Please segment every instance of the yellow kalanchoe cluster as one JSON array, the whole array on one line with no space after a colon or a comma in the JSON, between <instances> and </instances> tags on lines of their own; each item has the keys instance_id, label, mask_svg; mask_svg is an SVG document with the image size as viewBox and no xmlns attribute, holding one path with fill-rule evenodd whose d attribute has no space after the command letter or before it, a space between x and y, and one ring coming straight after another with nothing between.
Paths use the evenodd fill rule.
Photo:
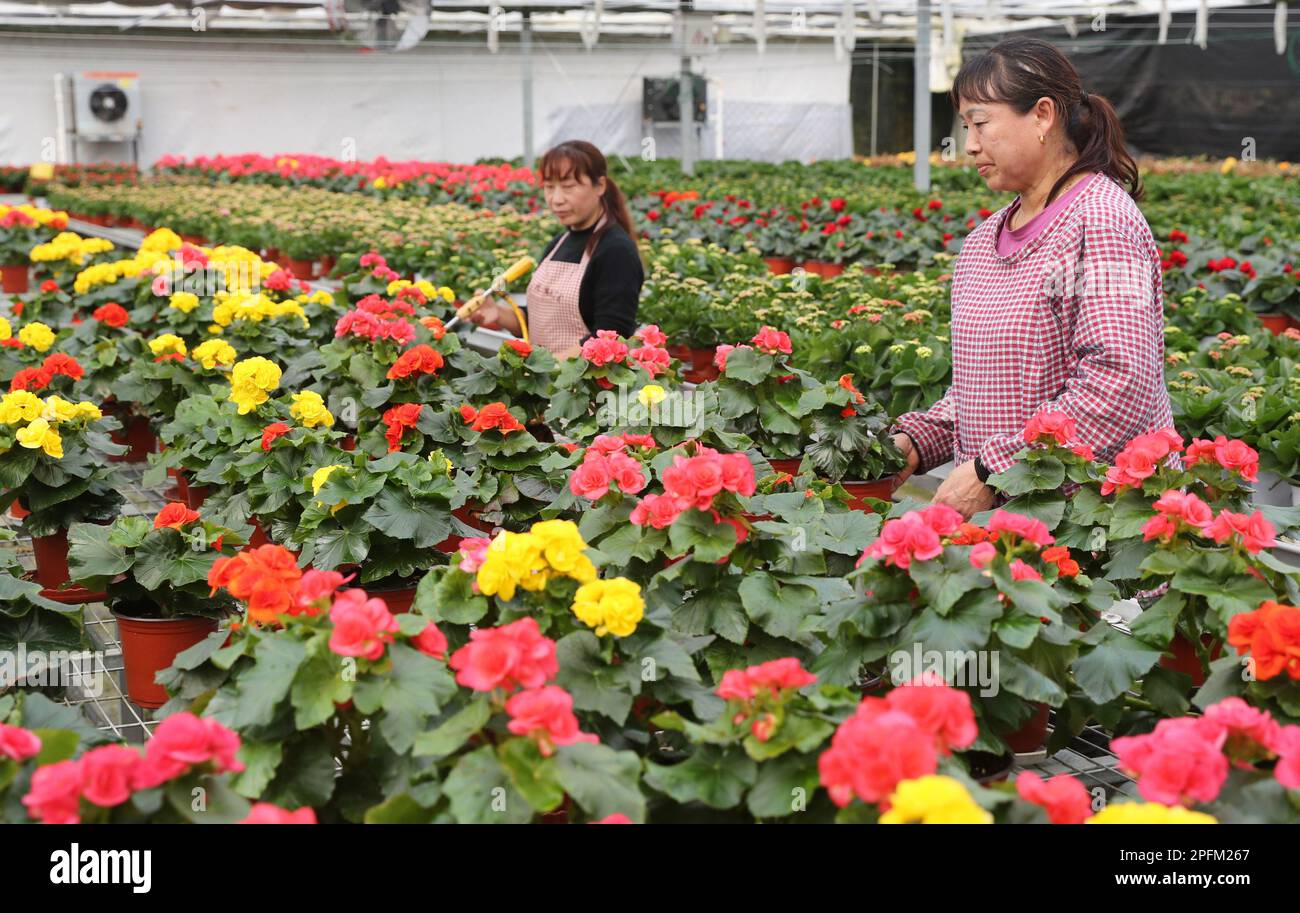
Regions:
<instances>
[{"instance_id":1,"label":"yellow kalanchoe cluster","mask_svg":"<svg viewBox=\"0 0 1300 913\"><path fill-rule=\"evenodd\" d=\"M269 393L278 388L282 370L270 360L260 357L254 357L235 363L230 378L232 387L229 400L237 404L239 414L243 415L254 410L269 398Z\"/></svg>"},{"instance_id":2,"label":"yellow kalanchoe cluster","mask_svg":"<svg viewBox=\"0 0 1300 913\"><path fill-rule=\"evenodd\" d=\"M644 603L639 585L628 579L620 577L609 579L598 579L582 585L575 594L572 610L583 623L594 629L597 636L603 636L608 633L618 637L625 637L633 634L644 613Z\"/></svg>"},{"instance_id":3,"label":"yellow kalanchoe cluster","mask_svg":"<svg viewBox=\"0 0 1300 913\"><path fill-rule=\"evenodd\" d=\"M334 416L326 407L322 398L318 392L308 390L293 394L290 415L301 423L304 427L311 428L322 425L328 427L332 427L334 423Z\"/></svg>"},{"instance_id":4,"label":"yellow kalanchoe cluster","mask_svg":"<svg viewBox=\"0 0 1300 913\"><path fill-rule=\"evenodd\" d=\"M168 333L159 336L149 341L148 345L151 352L155 357L174 354L178 354L184 356L188 354L187 346L183 339L177 335Z\"/></svg>"},{"instance_id":5,"label":"yellow kalanchoe cluster","mask_svg":"<svg viewBox=\"0 0 1300 913\"><path fill-rule=\"evenodd\" d=\"M32 348L36 351L42 353L48 350L55 343L55 334L47 324L39 322L32 322L22 327L18 335L20 340L24 345Z\"/></svg>"},{"instance_id":6,"label":"yellow kalanchoe cluster","mask_svg":"<svg viewBox=\"0 0 1300 913\"><path fill-rule=\"evenodd\" d=\"M889 809L879 817L880 824L992 824L993 816L975 802L963 784L954 778L938 775L931 775L900 782L889 800Z\"/></svg>"},{"instance_id":7,"label":"yellow kalanchoe cluster","mask_svg":"<svg viewBox=\"0 0 1300 913\"><path fill-rule=\"evenodd\" d=\"M534 592L543 590L550 580L558 576L567 577L584 584L596 580L596 569L585 553L586 544L573 521L549 520L534 524L528 533L500 532L488 547L486 556L475 577L481 593L507 600L513 599L517 588Z\"/></svg>"},{"instance_id":8,"label":"yellow kalanchoe cluster","mask_svg":"<svg viewBox=\"0 0 1300 913\"><path fill-rule=\"evenodd\" d=\"M209 339L193 349L191 356L207 370L214 370L219 366L226 367L232 365L237 357L237 352L230 344L220 339Z\"/></svg>"},{"instance_id":9,"label":"yellow kalanchoe cluster","mask_svg":"<svg viewBox=\"0 0 1300 913\"><path fill-rule=\"evenodd\" d=\"M227 327L237 321L259 322L265 319L272 319L288 316L298 317L304 327L308 326L308 321L300 303L295 300L290 300L279 302L273 300L264 293L249 294L218 292L214 299L213 321L218 329Z\"/></svg>"}]
</instances>

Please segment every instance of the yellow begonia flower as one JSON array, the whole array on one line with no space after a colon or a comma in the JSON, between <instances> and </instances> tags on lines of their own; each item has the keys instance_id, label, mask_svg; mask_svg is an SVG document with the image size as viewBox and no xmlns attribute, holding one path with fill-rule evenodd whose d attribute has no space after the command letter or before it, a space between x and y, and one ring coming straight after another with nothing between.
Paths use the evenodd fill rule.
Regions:
<instances>
[{"instance_id":1,"label":"yellow begonia flower","mask_svg":"<svg viewBox=\"0 0 1300 913\"><path fill-rule=\"evenodd\" d=\"M75 404L75 417L81 419L88 421L97 421L103 418L103 414L100 408L93 403L84 401Z\"/></svg>"},{"instance_id":2,"label":"yellow begonia flower","mask_svg":"<svg viewBox=\"0 0 1300 913\"><path fill-rule=\"evenodd\" d=\"M229 399L238 405L239 414L246 414L268 400L270 392L278 388L282 370L271 361L261 357L254 357L235 363L231 373L232 390Z\"/></svg>"},{"instance_id":3,"label":"yellow begonia flower","mask_svg":"<svg viewBox=\"0 0 1300 913\"><path fill-rule=\"evenodd\" d=\"M44 401L33 393L25 390L11 392L0 397L0 423L11 425L32 421L41 417L45 407Z\"/></svg>"},{"instance_id":4,"label":"yellow begonia flower","mask_svg":"<svg viewBox=\"0 0 1300 913\"><path fill-rule=\"evenodd\" d=\"M311 477L311 482L313 494L319 494L320 490L327 482L331 474L338 470L347 468L341 464L333 464L321 468L314 471Z\"/></svg>"},{"instance_id":5,"label":"yellow begonia flower","mask_svg":"<svg viewBox=\"0 0 1300 913\"><path fill-rule=\"evenodd\" d=\"M12 336L12 330L10 322L6 318L0 317L0 340L9 340Z\"/></svg>"},{"instance_id":6,"label":"yellow begonia flower","mask_svg":"<svg viewBox=\"0 0 1300 913\"><path fill-rule=\"evenodd\" d=\"M900 782L889 800L890 809L881 815L879 822L883 824L992 824L993 816L975 802L962 783L950 777L931 775Z\"/></svg>"},{"instance_id":7,"label":"yellow begonia flower","mask_svg":"<svg viewBox=\"0 0 1300 913\"><path fill-rule=\"evenodd\" d=\"M1112 804L1086 820L1084 824L1218 824L1217 819L1210 815L1189 810L1180 806L1169 807L1156 803L1141 803L1129 802Z\"/></svg>"},{"instance_id":8,"label":"yellow begonia flower","mask_svg":"<svg viewBox=\"0 0 1300 913\"><path fill-rule=\"evenodd\" d=\"M45 399L45 407L41 417L49 421L58 422L70 421L77 418L77 405L69 402L56 395L51 395Z\"/></svg>"},{"instance_id":9,"label":"yellow begonia flower","mask_svg":"<svg viewBox=\"0 0 1300 913\"><path fill-rule=\"evenodd\" d=\"M615 578L607 580L596 580L582 585L575 594L572 610L583 623L595 629L596 636L603 636L608 633L618 637L626 637L634 632L644 613L644 603L639 586L634 582L625 578Z\"/></svg>"},{"instance_id":10,"label":"yellow begonia flower","mask_svg":"<svg viewBox=\"0 0 1300 913\"><path fill-rule=\"evenodd\" d=\"M34 419L27 427L18 430L16 437L19 444L28 449L41 449L48 455L55 458L62 458L63 453L61 436L55 431L44 418Z\"/></svg>"},{"instance_id":11,"label":"yellow begonia flower","mask_svg":"<svg viewBox=\"0 0 1300 913\"><path fill-rule=\"evenodd\" d=\"M596 579L596 571L590 560L585 554L586 545L575 523L565 520L550 520L535 523L529 533L535 541L543 559L551 570L583 583Z\"/></svg>"},{"instance_id":12,"label":"yellow begonia flower","mask_svg":"<svg viewBox=\"0 0 1300 913\"><path fill-rule=\"evenodd\" d=\"M183 356L187 354L187 348L184 340L174 334L164 334L148 342L151 353L156 357L172 354L179 354Z\"/></svg>"},{"instance_id":13,"label":"yellow begonia flower","mask_svg":"<svg viewBox=\"0 0 1300 913\"><path fill-rule=\"evenodd\" d=\"M46 324L38 322L34 322L24 326L19 332L19 338L23 344L32 348L38 352L45 352L52 346L55 340L55 334Z\"/></svg>"},{"instance_id":14,"label":"yellow begonia flower","mask_svg":"<svg viewBox=\"0 0 1300 913\"><path fill-rule=\"evenodd\" d=\"M642 406L647 407L663 402L666 398L666 392L662 386L655 384L648 384L639 391L637 399Z\"/></svg>"},{"instance_id":15,"label":"yellow begonia flower","mask_svg":"<svg viewBox=\"0 0 1300 913\"><path fill-rule=\"evenodd\" d=\"M228 366L234 363L237 353L233 346L223 340L217 339L210 339L197 346L191 353L192 357L202 365L205 369L212 370L219 366Z\"/></svg>"},{"instance_id":16,"label":"yellow begonia flower","mask_svg":"<svg viewBox=\"0 0 1300 913\"><path fill-rule=\"evenodd\" d=\"M299 421L304 427L311 428L320 425L331 427L334 423L334 417L326 407L319 393L312 391L303 391L292 395L293 404L290 409L291 416Z\"/></svg>"},{"instance_id":17,"label":"yellow begonia flower","mask_svg":"<svg viewBox=\"0 0 1300 913\"><path fill-rule=\"evenodd\" d=\"M181 291L171 295L169 301L169 307L180 311L187 314L196 309L199 305L199 297L193 293Z\"/></svg>"}]
</instances>

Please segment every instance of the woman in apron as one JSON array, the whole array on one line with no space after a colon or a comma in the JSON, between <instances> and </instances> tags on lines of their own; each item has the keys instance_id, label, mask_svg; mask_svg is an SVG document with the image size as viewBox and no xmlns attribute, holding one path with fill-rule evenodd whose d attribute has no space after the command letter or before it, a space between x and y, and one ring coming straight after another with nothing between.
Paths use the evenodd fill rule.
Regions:
<instances>
[{"instance_id":1,"label":"woman in apron","mask_svg":"<svg viewBox=\"0 0 1300 913\"><path fill-rule=\"evenodd\" d=\"M545 248L527 289L526 318L531 341L548 349L558 358L576 357L585 341L601 330L613 330L624 336L633 335L644 271L634 237L635 232L624 196L608 174L605 156L593 145L583 141L569 141L550 149L538 163L547 207L565 228ZM511 307L488 300L471 315L475 323L520 335L521 327Z\"/></svg>"}]
</instances>

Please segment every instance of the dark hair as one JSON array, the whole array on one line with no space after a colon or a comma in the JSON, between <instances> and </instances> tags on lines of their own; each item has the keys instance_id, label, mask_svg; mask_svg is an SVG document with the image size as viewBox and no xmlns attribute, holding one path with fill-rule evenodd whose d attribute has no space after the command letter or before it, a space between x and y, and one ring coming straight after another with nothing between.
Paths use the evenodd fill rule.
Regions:
<instances>
[{"instance_id":1,"label":"dark hair","mask_svg":"<svg viewBox=\"0 0 1300 913\"><path fill-rule=\"evenodd\" d=\"M618 223L635 243L636 235L630 211L622 191L608 174L606 158L597 147L587 141L573 140L560 143L547 151L540 159L537 170L544 180L560 180L571 175L579 179L588 179L594 186L602 176L606 179L606 189L602 197L603 212L608 218L606 224L589 238L586 245L586 252L590 254L611 221Z\"/></svg>"},{"instance_id":2,"label":"dark hair","mask_svg":"<svg viewBox=\"0 0 1300 913\"><path fill-rule=\"evenodd\" d=\"M1125 185L1134 201L1142 200L1143 190L1137 164L1126 149L1122 124L1112 104L1102 96L1085 92L1079 75L1068 59L1052 44L1036 38L1014 37L1001 41L986 52L963 63L949 92L954 108L959 109L961 98L975 101L1008 104L1022 114L1029 112L1041 97L1051 98L1063 123L1067 136L1079 153L1078 160L1056 181L1047 198L1049 204L1070 177L1079 173L1100 172Z\"/></svg>"}]
</instances>

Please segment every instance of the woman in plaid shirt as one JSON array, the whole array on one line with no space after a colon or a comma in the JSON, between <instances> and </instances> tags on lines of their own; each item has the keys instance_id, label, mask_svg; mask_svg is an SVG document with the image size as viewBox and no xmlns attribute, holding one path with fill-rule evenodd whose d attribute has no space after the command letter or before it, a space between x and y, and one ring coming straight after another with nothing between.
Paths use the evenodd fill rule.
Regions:
<instances>
[{"instance_id":1,"label":"woman in plaid shirt","mask_svg":"<svg viewBox=\"0 0 1300 913\"><path fill-rule=\"evenodd\" d=\"M967 132L966 148L991 190L1018 192L1014 201L976 227L963 242L952 279L952 384L944 397L927 410L899 417L894 438L909 460L903 477L954 460L957 465L934 497L968 516L994 505L994 491L984 483L989 475L1009 468L1024 445L1022 429L1037 412L1061 412L1076 420L1080 444L1090 446L1099 460L1110 461L1133 437L1172 425L1171 407L1163 377L1163 295L1158 248L1137 204L1142 192L1136 164L1126 151L1119 117L1108 100L1083 92L1077 71L1055 47L1038 39L1013 38L963 65L950 92Z\"/></svg>"}]
</instances>

